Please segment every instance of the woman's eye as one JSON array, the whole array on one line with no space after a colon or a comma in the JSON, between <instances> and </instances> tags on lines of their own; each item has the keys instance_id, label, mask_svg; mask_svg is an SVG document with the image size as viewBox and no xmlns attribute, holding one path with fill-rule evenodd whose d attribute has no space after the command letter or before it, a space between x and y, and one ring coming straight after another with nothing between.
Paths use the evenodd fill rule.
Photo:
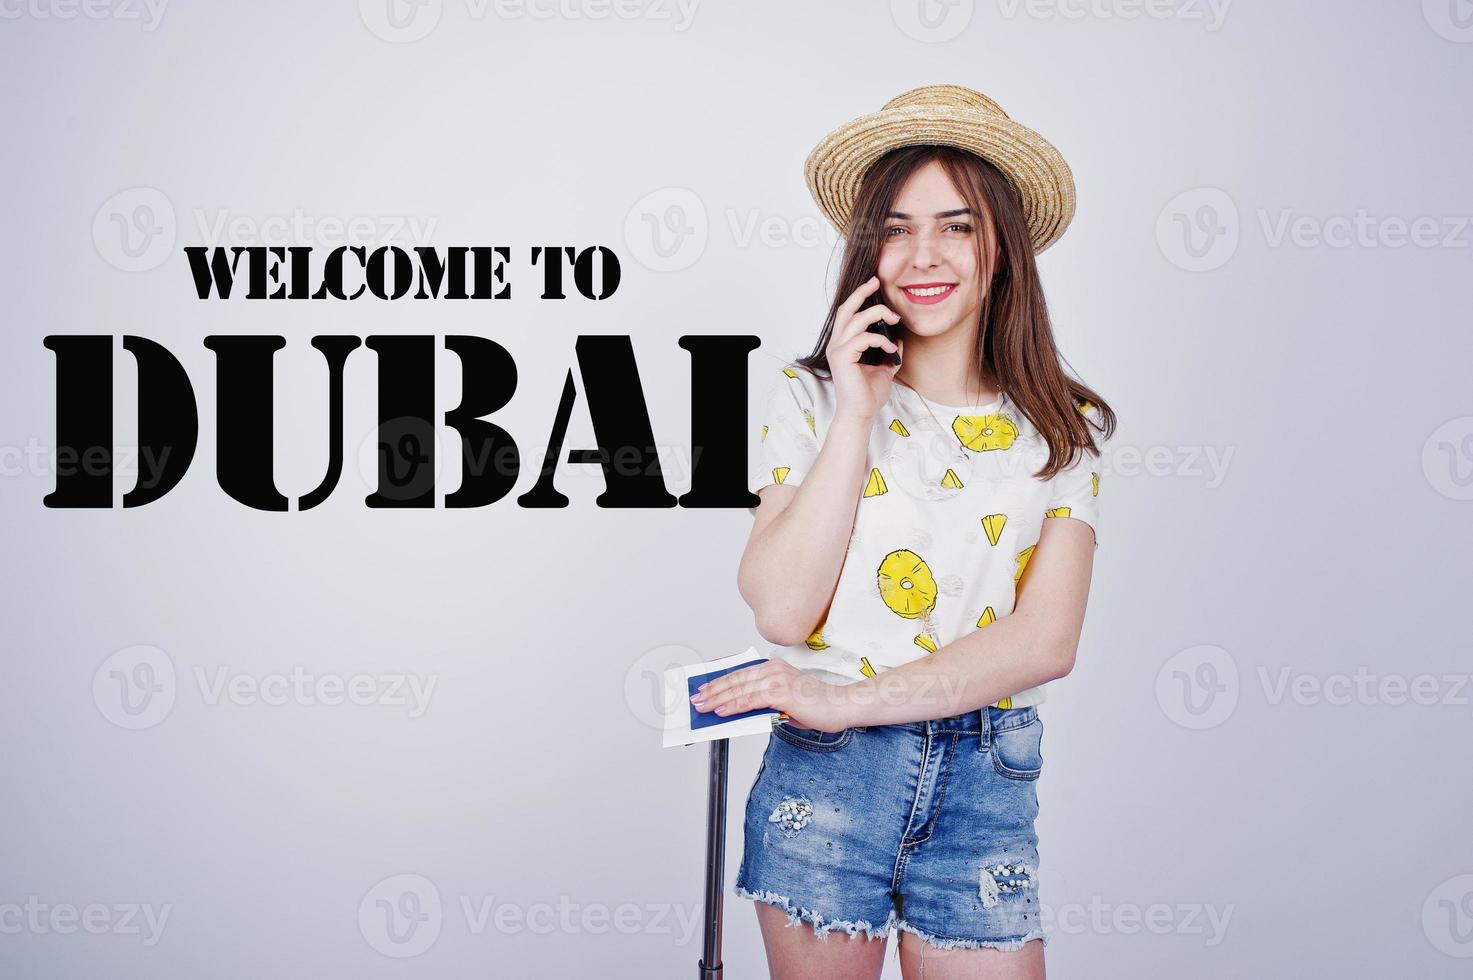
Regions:
<instances>
[{"instance_id":1,"label":"woman's eye","mask_svg":"<svg viewBox=\"0 0 1473 980\"><path fill-rule=\"evenodd\" d=\"M969 233L971 230L971 226L965 223L954 223L948 227L948 230L956 229L964 233Z\"/></svg>"},{"instance_id":2,"label":"woman's eye","mask_svg":"<svg viewBox=\"0 0 1473 980\"><path fill-rule=\"evenodd\" d=\"M894 237L894 233L899 232L903 232L906 230L901 226L892 226L886 229L885 233L887 237Z\"/></svg>"}]
</instances>

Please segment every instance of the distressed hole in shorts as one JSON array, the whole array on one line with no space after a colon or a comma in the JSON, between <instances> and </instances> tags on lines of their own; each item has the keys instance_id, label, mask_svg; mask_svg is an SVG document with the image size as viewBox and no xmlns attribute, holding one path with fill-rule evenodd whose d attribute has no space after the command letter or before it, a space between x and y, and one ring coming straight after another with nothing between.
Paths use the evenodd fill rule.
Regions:
<instances>
[{"instance_id":1,"label":"distressed hole in shorts","mask_svg":"<svg viewBox=\"0 0 1473 980\"><path fill-rule=\"evenodd\" d=\"M769 822L778 823L786 835L795 835L812 819L814 811L810 801L802 797L787 797L780 802L769 817Z\"/></svg>"},{"instance_id":2,"label":"distressed hole in shorts","mask_svg":"<svg viewBox=\"0 0 1473 980\"><path fill-rule=\"evenodd\" d=\"M983 865L981 869L979 893L983 908L994 908L1003 897L1020 894L1037 887L1034 876L1036 870L1033 866L1022 863L1004 863L991 865Z\"/></svg>"}]
</instances>

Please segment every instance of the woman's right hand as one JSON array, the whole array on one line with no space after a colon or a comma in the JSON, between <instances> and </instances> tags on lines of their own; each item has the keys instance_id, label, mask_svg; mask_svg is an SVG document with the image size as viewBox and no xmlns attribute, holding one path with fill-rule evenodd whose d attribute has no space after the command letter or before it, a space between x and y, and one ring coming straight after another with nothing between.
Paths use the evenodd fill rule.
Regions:
<instances>
[{"instance_id":1,"label":"woman's right hand","mask_svg":"<svg viewBox=\"0 0 1473 980\"><path fill-rule=\"evenodd\" d=\"M859 363L859 358L867 350L878 347L887 352L903 354L903 340L893 343L882 334L868 331L868 326L882 319L893 325L899 322L899 315L880 303L861 310L860 305L881 286L878 276L873 276L854 291L838 308L826 353L836 392L836 415L852 417L865 422L871 422L890 396L893 376L900 366L887 363L872 365Z\"/></svg>"}]
</instances>

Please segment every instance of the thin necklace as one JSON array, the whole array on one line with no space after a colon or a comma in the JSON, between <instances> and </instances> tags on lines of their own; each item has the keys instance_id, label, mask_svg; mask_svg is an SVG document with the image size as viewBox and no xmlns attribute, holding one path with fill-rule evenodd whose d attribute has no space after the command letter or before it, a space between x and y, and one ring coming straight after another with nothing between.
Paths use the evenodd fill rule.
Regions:
<instances>
[{"instance_id":1,"label":"thin necklace","mask_svg":"<svg viewBox=\"0 0 1473 980\"><path fill-rule=\"evenodd\" d=\"M947 431L948 427L943 425L932 409L928 400L916 389L908 383L901 380L901 384L915 393L938 426L943 431ZM970 393L966 396L970 399ZM1001 390L999 390L1001 397Z\"/></svg>"}]
</instances>

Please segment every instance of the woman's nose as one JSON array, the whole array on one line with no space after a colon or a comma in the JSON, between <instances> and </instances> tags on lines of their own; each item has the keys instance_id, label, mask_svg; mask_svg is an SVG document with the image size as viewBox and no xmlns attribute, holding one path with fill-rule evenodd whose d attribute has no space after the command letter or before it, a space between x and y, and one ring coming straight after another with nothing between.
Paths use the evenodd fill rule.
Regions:
<instances>
[{"instance_id":1,"label":"woman's nose","mask_svg":"<svg viewBox=\"0 0 1473 980\"><path fill-rule=\"evenodd\" d=\"M911 259L913 265L918 268L930 268L938 264L940 257L940 246L930 234L920 234L915 237L913 251Z\"/></svg>"}]
</instances>

